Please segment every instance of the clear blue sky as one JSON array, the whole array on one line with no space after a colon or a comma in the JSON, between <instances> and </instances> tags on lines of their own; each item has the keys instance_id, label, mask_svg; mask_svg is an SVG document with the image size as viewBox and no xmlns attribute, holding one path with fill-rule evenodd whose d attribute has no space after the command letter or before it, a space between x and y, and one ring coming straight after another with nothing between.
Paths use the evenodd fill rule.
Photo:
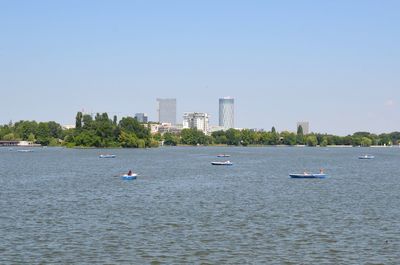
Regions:
<instances>
[{"instance_id":1,"label":"clear blue sky","mask_svg":"<svg viewBox=\"0 0 400 265\"><path fill-rule=\"evenodd\" d=\"M156 97L175 97L178 103L178 122L185 111L210 112L212 124L218 124L218 97L229 96L235 97L236 127L260 128L295 131L296 121L308 120L312 131L333 133L343 135L357 131L386 132L400 130L400 1L357 0L329 1L234 1L150 1L58 1L0 0L0 124L21 119L43 121L54 120L63 124L73 124L76 111L83 109L90 112L107 112L124 116L140 112L147 112L151 120L156 120Z\"/></svg>"}]
</instances>

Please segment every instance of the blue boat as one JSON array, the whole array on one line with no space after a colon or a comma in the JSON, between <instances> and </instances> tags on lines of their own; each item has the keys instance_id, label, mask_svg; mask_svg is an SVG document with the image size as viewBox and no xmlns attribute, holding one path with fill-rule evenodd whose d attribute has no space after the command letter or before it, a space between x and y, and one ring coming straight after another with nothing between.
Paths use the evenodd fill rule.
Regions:
<instances>
[{"instance_id":1,"label":"blue boat","mask_svg":"<svg viewBox=\"0 0 400 265\"><path fill-rule=\"evenodd\" d=\"M327 175L323 173L314 174L312 173L305 173L301 174L290 174L288 175L292 178L299 178L306 179L304 178L311 179L322 179L327 177Z\"/></svg>"},{"instance_id":2,"label":"blue boat","mask_svg":"<svg viewBox=\"0 0 400 265\"><path fill-rule=\"evenodd\" d=\"M122 175L122 179L125 180L135 180L137 178L137 174L133 174L131 175Z\"/></svg>"}]
</instances>

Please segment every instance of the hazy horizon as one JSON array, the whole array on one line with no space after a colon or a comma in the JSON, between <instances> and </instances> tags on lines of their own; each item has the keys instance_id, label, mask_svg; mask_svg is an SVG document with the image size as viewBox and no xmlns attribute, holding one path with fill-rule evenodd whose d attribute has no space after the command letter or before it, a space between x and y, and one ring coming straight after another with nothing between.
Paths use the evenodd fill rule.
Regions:
<instances>
[{"instance_id":1,"label":"hazy horizon","mask_svg":"<svg viewBox=\"0 0 400 265\"><path fill-rule=\"evenodd\" d=\"M259 128L295 131L297 121L309 121L311 132L345 135L360 131L378 133L400 131L399 117L400 65L400 17L398 13L400 1L290 1L277 2L257 1L207 1L195 2L187 1L0 1L0 90L2 97L0 108L0 124L21 120L54 121L64 124L74 124L76 112L83 110L89 113L105 112L120 117L142 112L147 113L150 120L157 121L156 98L177 98L177 121L181 124L183 112L206 112L211 115L210 124L218 125L218 99L227 96L235 98L235 126L239 128Z\"/></svg>"}]
</instances>

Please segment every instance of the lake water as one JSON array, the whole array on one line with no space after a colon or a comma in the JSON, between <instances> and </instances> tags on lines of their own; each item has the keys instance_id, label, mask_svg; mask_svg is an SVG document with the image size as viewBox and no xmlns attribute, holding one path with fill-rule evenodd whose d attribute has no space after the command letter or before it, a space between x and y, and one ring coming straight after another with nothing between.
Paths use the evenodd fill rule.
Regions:
<instances>
[{"instance_id":1,"label":"lake water","mask_svg":"<svg viewBox=\"0 0 400 265\"><path fill-rule=\"evenodd\" d=\"M318 148L274 147L245 148L237 147L172 147L151 149L93 149L85 150L54 148L35 148L33 153L23 153L0 147L0 264L252 264L400 264L400 148ZM330 176L326 179L289 179L288 173L308 171L318 172L321 167ZM215 156L220 153L228 153L234 165L230 167L212 166L209 162L224 160ZM118 176L130 169L140 174L136 181L124 181ZM112 153L118 156L113 159L99 159L99 154ZM371 160L359 160L358 156L367 153L376 156Z\"/></svg>"}]
</instances>

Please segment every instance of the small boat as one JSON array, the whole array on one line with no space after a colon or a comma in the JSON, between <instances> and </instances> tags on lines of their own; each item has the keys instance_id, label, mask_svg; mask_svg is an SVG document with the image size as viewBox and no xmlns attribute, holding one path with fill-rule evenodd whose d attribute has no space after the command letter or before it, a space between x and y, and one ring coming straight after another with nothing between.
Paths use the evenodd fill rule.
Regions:
<instances>
[{"instance_id":1,"label":"small boat","mask_svg":"<svg viewBox=\"0 0 400 265\"><path fill-rule=\"evenodd\" d=\"M126 174L121 176L123 180L135 180L137 178L137 174L128 175Z\"/></svg>"},{"instance_id":2,"label":"small boat","mask_svg":"<svg viewBox=\"0 0 400 265\"><path fill-rule=\"evenodd\" d=\"M233 165L233 163L229 161L225 161L221 162L211 162L212 165L216 165L229 166Z\"/></svg>"},{"instance_id":3,"label":"small boat","mask_svg":"<svg viewBox=\"0 0 400 265\"><path fill-rule=\"evenodd\" d=\"M104 155L100 155L99 158L114 158L117 156L113 154L106 154Z\"/></svg>"},{"instance_id":4,"label":"small boat","mask_svg":"<svg viewBox=\"0 0 400 265\"><path fill-rule=\"evenodd\" d=\"M323 173L314 174L312 173L304 173L302 174L290 174L288 175L292 178L315 178L313 179L317 178L319 179L326 178L327 175Z\"/></svg>"},{"instance_id":5,"label":"small boat","mask_svg":"<svg viewBox=\"0 0 400 265\"><path fill-rule=\"evenodd\" d=\"M372 155L369 155L365 154L367 155L360 156L357 158L362 159L372 159L376 158Z\"/></svg>"},{"instance_id":6,"label":"small boat","mask_svg":"<svg viewBox=\"0 0 400 265\"><path fill-rule=\"evenodd\" d=\"M230 157L230 155L226 154L218 154L217 157Z\"/></svg>"},{"instance_id":7,"label":"small boat","mask_svg":"<svg viewBox=\"0 0 400 265\"><path fill-rule=\"evenodd\" d=\"M17 152L23 152L24 153L33 152L33 150L27 149L20 149L22 150L17 150Z\"/></svg>"}]
</instances>

